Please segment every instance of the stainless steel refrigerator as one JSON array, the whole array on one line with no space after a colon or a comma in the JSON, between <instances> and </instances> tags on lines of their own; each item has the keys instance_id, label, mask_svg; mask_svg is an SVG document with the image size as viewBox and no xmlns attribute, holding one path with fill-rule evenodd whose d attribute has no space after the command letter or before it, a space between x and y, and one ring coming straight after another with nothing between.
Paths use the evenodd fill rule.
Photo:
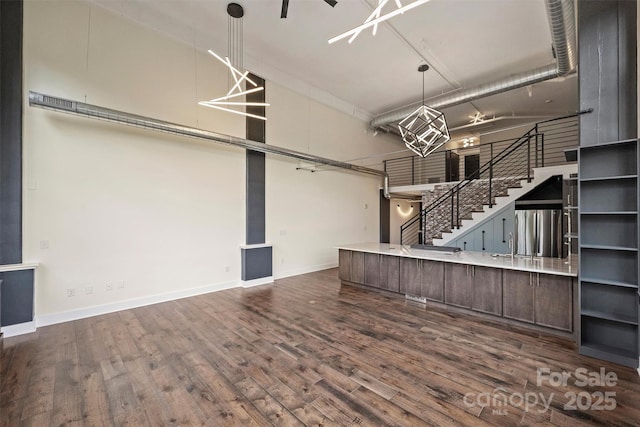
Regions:
<instances>
[{"instance_id":1,"label":"stainless steel refrigerator","mask_svg":"<svg viewBox=\"0 0 640 427\"><path fill-rule=\"evenodd\" d=\"M562 257L562 209L527 209L527 210L515 210L515 231L514 242L516 254L521 255L551 257Z\"/></svg>"}]
</instances>

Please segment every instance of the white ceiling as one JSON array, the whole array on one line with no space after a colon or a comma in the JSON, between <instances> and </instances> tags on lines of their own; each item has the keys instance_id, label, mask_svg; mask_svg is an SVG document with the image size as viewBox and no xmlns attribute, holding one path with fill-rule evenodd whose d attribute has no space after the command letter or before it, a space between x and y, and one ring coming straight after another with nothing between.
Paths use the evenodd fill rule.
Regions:
<instances>
[{"instance_id":1,"label":"white ceiling","mask_svg":"<svg viewBox=\"0 0 640 427\"><path fill-rule=\"evenodd\" d=\"M265 78L279 83L362 118L368 118L421 101L422 75L416 69L424 61L432 67L425 74L426 99L462 88L468 88L516 73L553 63L549 25L543 0L433 0L381 25L375 38L366 30L350 45L345 39L329 46L328 39L360 24L372 12L374 0L340 0L333 9L322 0L290 0L288 18L280 19L281 0L234 0L244 7L244 66ZM227 0L93 0L95 3L203 50L210 48L221 53L227 52L228 29ZM576 111L577 105L577 78L569 77L538 84L444 110L451 128L469 123L469 116L479 111L488 117L509 115L554 116ZM392 0L385 11L395 8ZM507 126L511 120L502 120Z\"/></svg>"}]
</instances>

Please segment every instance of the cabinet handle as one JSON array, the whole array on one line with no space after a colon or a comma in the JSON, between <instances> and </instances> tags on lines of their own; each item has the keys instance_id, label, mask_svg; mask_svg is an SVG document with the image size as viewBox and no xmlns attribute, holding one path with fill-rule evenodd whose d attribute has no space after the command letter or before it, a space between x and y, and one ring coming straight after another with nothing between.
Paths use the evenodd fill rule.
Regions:
<instances>
[{"instance_id":1,"label":"cabinet handle","mask_svg":"<svg viewBox=\"0 0 640 427\"><path fill-rule=\"evenodd\" d=\"M472 268L472 277L475 277L475 266L470 267Z\"/></svg>"},{"instance_id":2,"label":"cabinet handle","mask_svg":"<svg viewBox=\"0 0 640 427\"><path fill-rule=\"evenodd\" d=\"M466 250L466 247L467 243L465 240L463 243L463 249Z\"/></svg>"},{"instance_id":3,"label":"cabinet handle","mask_svg":"<svg viewBox=\"0 0 640 427\"><path fill-rule=\"evenodd\" d=\"M505 236L505 228L506 218L502 218L502 243L506 243Z\"/></svg>"},{"instance_id":4,"label":"cabinet handle","mask_svg":"<svg viewBox=\"0 0 640 427\"><path fill-rule=\"evenodd\" d=\"M533 286L533 273L530 273L530 281L529 286Z\"/></svg>"},{"instance_id":5,"label":"cabinet handle","mask_svg":"<svg viewBox=\"0 0 640 427\"><path fill-rule=\"evenodd\" d=\"M541 286L540 285L540 273L536 273L537 277L537 287Z\"/></svg>"},{"instance_id":6,"label":"cabinet handle","mask_svg":"<svg viewBox=\"0 0 640 427\"><path fill-rule=\"evenodd\" d=\"M484 252L485 248L485 230L482 230L482 249Z\"/></svg>"}]
</instances>

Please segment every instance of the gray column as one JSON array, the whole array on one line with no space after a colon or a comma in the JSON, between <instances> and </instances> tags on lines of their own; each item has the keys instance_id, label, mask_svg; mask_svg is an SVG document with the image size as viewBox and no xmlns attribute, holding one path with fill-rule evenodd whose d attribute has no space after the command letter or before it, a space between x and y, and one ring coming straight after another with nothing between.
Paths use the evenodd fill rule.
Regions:
<instances>
[{"instance_id":1,"label":"gray column","mask_svg":"<svg viewBox=\"0 0 640 427\"><path fill-rule=\"evenodd\" d=\"M241 278L244 282L272 277L272 247L265 244L265 224L266 220L265 209L265 154L253 151L247 149L246 156L246 245L241 249L242 261ZM265 143L266 132L265 121L247 116L246 123L246 138L258 142ZM265 102L266 97L265 90L248 94L246 98L247 102ZM261 116L265 116L265 107L255 106L246 107L247 113ZM265 86L265 80L252 74L248 77L260 86Z\"/></svg>"},{"instance_id":2,"label":"gray column","mask_svg":"<svg viewBox=\"0 0 640 427\"><path fill-rule=\"evenodd\" d=\"M23 4L21 0L17 1L0 1L0 264L14 264L22 262L22 76L22 24Z\"/></svg>"},{"instance_id":3,"label":"gray column","mask_svg":"<svg viewBox=\"0 0 640 427\"><path fill-rule=\"evenodd\" d=\"M593 0L577 2L578 11L579 51L579 84L580 110L593 108L593 113L582 115L580 119L580 146L587 146L599 143L637 138L637 64L636 1Z\"/></svg>"}]
</instances>

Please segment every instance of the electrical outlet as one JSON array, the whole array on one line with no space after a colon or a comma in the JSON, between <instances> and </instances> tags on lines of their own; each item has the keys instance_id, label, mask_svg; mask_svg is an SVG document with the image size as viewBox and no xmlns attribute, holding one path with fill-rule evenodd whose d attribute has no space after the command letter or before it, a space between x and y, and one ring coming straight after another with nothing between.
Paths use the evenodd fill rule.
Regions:
<instances>
[{"instance_id":1,"label":"electrical outlet","mask_svg":"<svg viewBox=\"0 0 640 427\"><path fill-rule=\"evenodd\" d=\"M85 289L85 294L88 295L92 294L93 292L93 287L91 286L86 286Z\"/></svg>"},{"instance_id":2,"label":"electrical outlet","mask_svg":"<svg viewBox=\"0 0 640 427\"><path fill-rule=\"evenodd\" d=\"M71 288L67 289L67 296L70 297L74 297L76 295L75 290L74 288Z\"/></svg>"},{"instance_id":3,"label":"electrical outlet","mask_svg":"<svg viewBox=\"0 0 640 427\"><path fill-rule=\"evenodd\" d=\"M281 264L284 264L285 263L285 259L283 257L281 260Z\"/></svg>"},{"instance_id":4,"label":"electrical outlet","mask_svg":"<svg viewBox=\"0 0 640 427\"><path fill-rule=\"evenodd\" d=\"M287 234L287 230L283 229L284 230L280 230L279 234L281 235L279 236L286 236Z\"/></svg>"},{"instance_id":5,"label":"electrical outlet","mask_svg":"<svg viewBox=\"0 0 640 427\"><path fill-rule=\"evenodd\" d=\"M123 288L125 287L125 282L122 280L121 280L117 282L118 288L122 289Z\"/></svg>"},{"instance_id":6,"label":"electrical outlet","mask_svg":"<svg viewBox=\"0 0 640 427\"><path fill-rule=\"evenodd\" d=\"M47 240L41 240L40 243L40 249L48 249L49 247L49 241Z\"/></svg>"},{"instance_id":7,"label":"electrical outlet","mask_svg":"<svg viewBox=\"0 0 640 427\"><path fill-rule=\"evenodd\" d=\"M225 272L229 272L230 271L230 267L229 266L225 266Z\"/></svg>"},{"instance_id":8,"label":"electrical outlet","mask_svg":"<svg viewBox=\"0 0 640 427\"><path fill-rule=\"evenodd\" d=\"M113 289L113 284L111 282L107 282L109 283L106 283L105 287L106 291L112 291Z\"/></svg>"}]
</instances>

